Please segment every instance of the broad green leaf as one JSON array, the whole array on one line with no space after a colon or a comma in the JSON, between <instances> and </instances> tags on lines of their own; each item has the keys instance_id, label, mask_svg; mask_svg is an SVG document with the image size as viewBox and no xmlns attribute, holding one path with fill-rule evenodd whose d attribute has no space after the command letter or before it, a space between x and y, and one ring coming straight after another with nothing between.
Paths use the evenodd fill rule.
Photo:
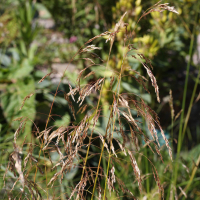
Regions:
<instances>
[{"instance_id":1,"label":"broad green leaf","mask_svg":"<svg viewBox=\"0 0 200 200\"><path fill-rule=\"evenodd\" d=\"M45 6L41 3L35 3L34 5L37 11L42 12L42 16L41 17L45 19L51 18L53 16L51 14Z\"/></svg>"},{"instance_id":2,"label":"broad green leaf","mask_svg":"<svg viewBox=\"0 0 200 200\"><path fill-rule=\"evenodd\" d=\"M12 80L13 79L19 79L24 78L30 75L31 72L33 71L34 67L31 63L32 62L28 59L27 58L23 59L23 60L21 64L12 66L12 73L9 74L8 79Z\"/></svg>"},{"instance_id":3,"label":"broad green leaf","mask_svg":"<svg viewBox=\"0 0 200 200\"><path fill-rule=\"evenodd\" d=\"M129 92L133 93L140 97L145 101L148 103L151 103L151 95L147 93L145 93L141 94L138 89L137 89L133 87L129 84L125 82L121 82L123 83L121 84L123 88Z\"/></svg>"},{"instance_id":4,"label":"broad green leaf","mask_svg":"<svg viewBox=\"0 0 200 200\"><path fill-rule=\"evenodd\" d=\"M113 72L110 70L105 68L107 67L103 66L94 66L96 67L91 67L92 71L94 71L96 75L98 75L102 77L105 77L103 76L108 77L109 77L113 75Z\"/></svg>"},{"instance_id":5,"label":"broad green leaf","mask_svg":"<svg viewBox=\"0 0 200 200\"><path fill-rule=\"evenodd\" d=\"M54 99L54 95L50 94L44 94L44 98L49 101L51 102L54 100L55 104L56 103L59 105L67 105L67 102L64 98L64 94L63 97L56 96L55 99L55 101Z\"/></svg>"},{"instance_id":6,"label":"broad green leaf","mask_svg":"<svg viewBox=\"0 0 200 200\"><path fill-rule=\"evenodd\" d=\"M6 55L1 53L1 49L0 51L0 64L3 64L5 66L9 66L11 62L11 58L10 60L9 56Z\"/></svg>"}]
</instances>

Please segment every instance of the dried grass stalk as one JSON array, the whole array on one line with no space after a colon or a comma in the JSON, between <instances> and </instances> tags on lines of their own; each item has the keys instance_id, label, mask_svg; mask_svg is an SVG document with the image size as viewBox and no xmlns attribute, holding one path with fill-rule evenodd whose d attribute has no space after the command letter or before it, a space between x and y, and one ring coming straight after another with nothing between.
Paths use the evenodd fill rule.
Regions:
<instances>
[{"instance_id":1,"label":"dried grass stalk","mask_svg":"<svg viewBox=\"0 0 200 200\"><path fill-rule=\"evenodd\" d=\"M99 50L102 48L100 47L95 47L95 45L88 45L88 46L84 48L79 52L81 53L90 52L88 51L97 50L95 49Z\"/></svg>"},{"instance_id":2,"label":"dried grass stalk","mask_svg":"<svg viewBox=\"0 0 200 200\"><path fill-rule=\"evenodd\" d=\"M43 82L46 77L50 76L53 72L51 72L47 74L37 83L39 83Z\"/></svg>"},{"instance_id":3,"label":"dried grass stalk","mask_svg":"<svg viewBox=\"0 0 200 200\"><path fill-rule=\"evenodd\" d=\"M130 150L128 150L128 153L131 159L131 164L133 168L136 178L138 182L140 192L142 192L142 182L139 168L137 164L136 160L134 156Z\"/></svg>"},{"instance_id":4,"label":"dried grass stalk","mask_svg":"<svg viewBox=\"0 0 200 200\"><path fill-rule=\"evenodd\" d=\"M70 109L72 112L74 119L76 120L75 110L72 102L69 97L69 94L65 94L64 97L67 101ZM72 94L72 96L73 96L73 95Z\"/></svg>"},{"instance_id":5,"label":"dried grass stalk","mask_svg":"<svg viewBox=\"0 0 200 200\"><path fill-rule=\"evenodd\" d=\"M34 92L31 92L30 94L26 96L23 100L22 105L19 110L21 110L22 109L24 105L26 100L27 100L32 96L34 95Z\"/></svg>"},{"instance_id":6,"label":"dried grass stalk","mask_svg":"<svg viewBox=\"0 0 200 200\"><path fill-rule=\"evenodd\" d=\"M25 182L24 173L23 175L22 168L22 162L20 154L20 152L19 148L16 143L13 143L14 151L12 154L12 158L14 162L15 160L15 164L14 166L19 175L19 179L21 182L23 189L24 191ZM14 186L16 183L13 185L13 189L14 187Z\"/></svg>"},{"instance_id":7,"label":"dried grass stalk","mask_svg":"<svg viewBox=\"0 0 200 200\"><path fill-rule=\"evenodd\" d=\"M173 121L174 118L174 114L173 101L172 91L171 89L169 93L170 95L169 103L171 111L171 117Z\"/></svg>"}]
</instances>

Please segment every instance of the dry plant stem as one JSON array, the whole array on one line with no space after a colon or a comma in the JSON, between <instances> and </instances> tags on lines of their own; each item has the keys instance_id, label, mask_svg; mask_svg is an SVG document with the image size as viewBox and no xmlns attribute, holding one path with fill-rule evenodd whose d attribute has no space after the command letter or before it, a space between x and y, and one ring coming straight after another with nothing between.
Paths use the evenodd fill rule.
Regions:
<instances>
[{"instance_id":1,"label":"dry plant stem","mask_svg":"<svg viewBox=\"0 0 200 200\"><path fill-rule=\"evenodd\" d=\"M149 11L160 3L162 0L158 2L146 10L143 14L139 19L137 22L137 25L141 19L146 15L150 13L147 12Z\"/></svg>"},{"instance_id":2,"label":"dry plant stem","mask_svg":"<svg viewBox=\"0 0 200 200\"><path fill-rule=\"evenodd\" d=\"M174 113L173 100L173 96L171 88L169 93L170 95L170 99L169 104L171 112L171 128L172 126L171 130L172 146L172 152L173 150L173 145L174 135L173 131L174 123ZM171 191L171 189L173 186L173 182L171 182L171 188L169 187L167 195L167 199L169 199L170 193L171 193L173 197L173 188ZM172 170L171 177L172 181L174 176L174 171Z\"/></svg>"}]
</instances>

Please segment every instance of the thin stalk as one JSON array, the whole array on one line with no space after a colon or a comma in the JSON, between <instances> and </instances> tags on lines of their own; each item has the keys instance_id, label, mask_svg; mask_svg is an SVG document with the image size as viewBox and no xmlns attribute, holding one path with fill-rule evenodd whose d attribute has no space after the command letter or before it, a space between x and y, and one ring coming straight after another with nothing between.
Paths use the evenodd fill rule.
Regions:
<instances>
[{"instance_id":1,"label":"thin stalk","mask_svg":"<svg viewBox=\"0 0 200 200\"><path fill-rule=\"evenodd\" d=\"M194 39L196 27L196 25L198 17L198 7L200 6L197 6L197 8L195 18L195 23L193 29L190 45L189 52L189 60L187 64L187 68L185 81L184 90L182 105L182 110L180 122L178 142L177 154L179 155L181 149L182 139L183 141L182 132L184 119L184 115L186 99L187 89L188 83L189 71L192 59L193 48L194 44Z\"/></svg>"},{"instance_id":2,"label":"thin stalk","mask_svg":"<svg viewBox=\"0 0 200 200\"><path fill-rule=\"evenodd\" d=\"M195 17L195 23L193 29L192 35L190 43L189 54L189 60L187 64L186 78L185 79L184 91L182 105L182 111L180 121L179 131L178 142L177 152L175 168L174 185L175 187L176 185L178 173L178 161L180 152L183 139L182 134L184 119L184 115L186 99L187 90L188 82L189 72L190 66L192 59L192 52L194 44L194 40L195 32L198 16L199 6L200 4L198 4Z\"/></svg>"},{"instance_id":3,"label":"thin stalk","mask_svg":"<svg viewBox=\"0 0 200 200\"><path fill-rule=\"evenodd\" d=\"M187 114L185 120L183 129L183 133L182 134L184 139L184 137L185 133L189 119L191 112L192 107L193 105L194 99L196 92L198 84L198 83L200 76L200 67L198 73L195 83L195 84L192 95L189 106ZM183 138L182 141L183 143Z\"/></svg>"},{"instance_id":4,"label":"thin stalk","mask_svg":"<svg viewBox=\"0 0 200 200\"><path fill-rule=\"evenodd\" d=\"M184 189L185 193L187 194L188 191L190 186L191 186L193 179L194 181L194 177L195 175L197 170L200 163L200 156L199 156L195 164L195 166L192 172L192 174L189 181L187 185ZM181 198L182 194L182 192L180 195ZM184 200L185 199L185 195L183 199Z\"/></svg>"},{"instance_id":5,"label":"thin stalk","mask_svg":"<svg viewBox=\"0 0 200 200\"><path fill-rule=\"evenodd\" d=\"M173 96L172 91L171 89L169 93L170 95L170 99L169 104L171 112L171 131L172 145L171 144L172 151L172 153L174 149L173 146L173 142L174 136L173 132L174 122L174 113L173 100ZM169 199L170 198L170 194L173 198L173 194L174 190L173 191L174 186L173 182L174 181L170 182L169 189L168 187L167 198L165 199ZM171 174L170 177L171 175L171 180L173 180L174 175L174 171L172 170ZM169 163L170 162L173 167L173 163L170 159Z\"/></svg>"},{"instance_id":6,"label":"thin stalk","mask_svg":"<svg viewBox=\"0 0 200 200\"><path fill-rule=\"evenodd\" d=\"M107 168L106 180L105 181L104 193L103 200L105 200L106 190L107 180L108 178L109 168L111 156L111 148L112 144L112 140L111 138L111 143L110 147L109 156ZM112 136L113 138L113 133Z\"/></svg>"},{"instance_id":7,"label":"thin stalk","mask_svg":"<svg viewBox=\"0 0 200 200\"><path fill-rule=\"evenodd\" d=\"M150 192L150 181L148 177L146 180L146 188L147 196ZM148 174L149 174L149 166L148 159L145 159L145 173ZM142 117L143 125L143 130L147 129L146 128L146 122L144 117ZM148 151L146 146L145 149L144 153L146 158L148 158ZM143 91L143 88L141 84L140 86L140 91L141 95ZM141 73L142 75L142 71L141 69Z\"/></svg>"},{"instance_id":8,"label":"thin stalk","mask_svg":"<svg viewBox=\"0 0 200 200\"><path fill-rule=\"evenodd\" d=\"M148 195L150 192L150 182L148 177L146 180L146 191ZM145 159L145 168L146 172L144 173L149 174L149 166L148 161L149 160ZM145 147L145 156L148 157L148 154L147 147Z\"/></svg>"}]
</instances>

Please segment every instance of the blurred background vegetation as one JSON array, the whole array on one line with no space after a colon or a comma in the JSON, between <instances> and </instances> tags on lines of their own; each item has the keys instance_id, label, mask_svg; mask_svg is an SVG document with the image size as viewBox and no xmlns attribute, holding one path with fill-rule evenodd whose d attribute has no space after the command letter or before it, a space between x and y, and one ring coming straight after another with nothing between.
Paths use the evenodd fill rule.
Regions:
<instances>
[{"instance_id":1,"label":"blurred background vegetation","mask_svg":"<svg viewBox=\"0 0 200 200\"><path fill-rule=\"evenodd\" d=\"M18 118L24 116L28 118L24 132L18 137L22 144L26 135L26 141L31 141L36 145L33 154L37 158L39 147L35 135L37 126L41 131L45 129L46 122L56 88L66 67L78 49L89 39L107 30L111 30L122 15L127 11L125 22L129 24L127 30L133 30L134 38L132 42L138 50L151 60L153 67L153 71L159 87L161 103L157 103L153 88L149 85L150 94L139 87L136 81L127 76L125 71L122 79L121 92L126 93L133 92L144 99L147 104L158 113L163 128L173 150L174 162L171 162L164 146L162 151L164 163L148 149L144 147L141 138L140 145L140 152L149 158L156 167L165 191L165 199L200 199L200 171L199 167L200 157L200 88L199 84L200 64L200 2L196 0L168 0L171 6L175 6L180 15L166 11L162 13L156 12L152 13L136 24L139 18L145 10L155 4L156 0L35 0L0 0L0 7L0 148L0 193L5 199L10 195L14 197L18 195L20 185L9 193L16 178L12 172L7 175L5 187L2 179L6 169L9 153L13 151L13 135L19 125ZM55 126L68 125L74 120L63 94L59 91L52 111L53 117L48 126ZM137 159L144 178L144 193L140 195L141 199L146 195L147 199L158 199L157 193L158 189L152 173L151 166L142 156L138 155ZM67 173L62 185L58 180L49 194L65 199L69 196L72 189L80 178L81 172L75 165L74 169ZM139 198L139 192L137 186L137 182L133 182L134 178L131 166L124 155L120 155L121 161L116 167L116 173L123 181L132 193ZM79 71L86 66L87 61L78 56L69 66L59 90L69 92L68 83L75 86ZM116 70L120 70L120 61L123 56L123 37L119 33L114 44L109 66ZM100 38L94 41L95 45L100 47L104 50L98 52L98 56L106 60L108 56L109 46L105 41ZM106 82L102 101L104 116L108 115L108 109L105 103L110 101L109 82ZM139 62L130 59L125 63L145 76L147 75ZM52 164L42 155L38 164L44 169L47 165L49 180L54 173L48 167ZM37 174L37 180L42 194L46 194L41 188L49 190L46 185L45 177L41 174ZM104 73L103 68L97 67L95 73L95 80ZM90 106L97 100L94 94L85 100ZM23 108L19 110L25 97L33 91L33 96L25 103ZM169 90L172 90L174 115L170 106ZM42 77L52 71L54 72L40 84L37 83ZM105 130L106 119L99 124L99 130ZM96 166L99 161L95 157L90 160L92 166ZM52 162L57 159L58 154L51 154ZM109 77L113 74L108 71L105 76ZM81 84L85 84L92 79L86 79ZM78 115L80 121L85 113ZM24 148L22 154L26 155L26 148ZM174 117L180 112L180 117ZM111 198L116 198L114 193Z\"/></svg>"}]
</instances>

